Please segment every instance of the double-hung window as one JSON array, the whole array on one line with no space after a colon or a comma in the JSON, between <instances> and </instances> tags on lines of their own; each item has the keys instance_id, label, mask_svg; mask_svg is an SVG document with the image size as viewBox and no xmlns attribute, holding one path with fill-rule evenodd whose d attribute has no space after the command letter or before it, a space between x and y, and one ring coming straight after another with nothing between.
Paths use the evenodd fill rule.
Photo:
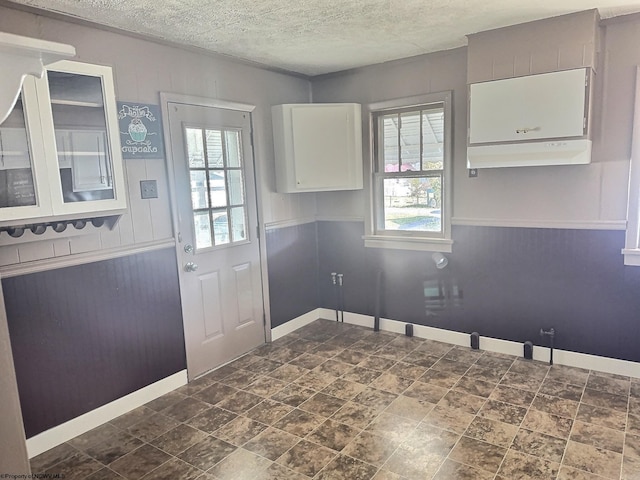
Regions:
<instances>
[{"instance_id":1,"label":"double-hung window","mask_svg":"<svg viewBox=\"0 0 640 480\"><path fill-rule=\"evenodd\" d=\"M451 202L451 92L445 92L378 104L371 106L373 170L371 203L372 209L370 234L364 238L367 246L450 252L452 243L450 232Z\"/></svg>"}]
</instances>

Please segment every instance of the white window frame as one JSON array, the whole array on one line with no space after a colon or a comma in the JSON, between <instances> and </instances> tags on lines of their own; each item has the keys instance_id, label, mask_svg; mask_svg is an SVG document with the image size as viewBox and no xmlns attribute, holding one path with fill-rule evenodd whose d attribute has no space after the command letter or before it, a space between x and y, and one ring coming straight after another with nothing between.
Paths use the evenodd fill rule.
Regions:
<instances>
[{"instance_id":1,"label":"white window frame","mask_svg":"<svg viewBox=\"0 0 640 480\"><path fill-rule=\"evenodd\" d=\"M446 91L410 97L401 98L368 105L369 117L369 125L370 169L368 194L369 210L366 223L366 233L364 237L365 247L399 249L451 253L453 243L451 236L452 197L451 193L452 177L452 161L453 157L452 148L453 125L452 112L452 91ZM444 110L443 167L442 179L441 232L401 232L379 231L377 224L382 199L378 196L383 194L378 185L377 165L380 161L376 156L377 147L374 143L376 139L375 131L378 127L376 119L378 115L387 111L409 108L422 108L441 103Z\"/></svg>"},{"instance_id":2,"label":"white window frame","mask_svg":"<svg viewBox=\"0 0 640 480\"><path fill-rule=\"evenodd\" d=\"M625 265L640 266L640 66L636 68L636 84L635 93L634 116L632 134L632 143L629 176L628 203L627 212L627 222L625 243L625 247L622 251Z\"/></svg>"}]
</instances>

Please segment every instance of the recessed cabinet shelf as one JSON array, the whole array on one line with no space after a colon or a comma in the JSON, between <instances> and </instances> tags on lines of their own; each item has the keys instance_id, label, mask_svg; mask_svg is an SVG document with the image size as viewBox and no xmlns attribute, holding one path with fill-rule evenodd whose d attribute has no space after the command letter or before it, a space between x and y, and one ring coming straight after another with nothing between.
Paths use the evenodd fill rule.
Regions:
<instances>
[{"instance_id":1,"label":"recessed cabinet shelf","mask_svg":"<svg viewBox=\"0 0 640 480\"><path fill-rule=\"evenodd\" d=\"M78 218L111 216L122 214L126 209L126 196L122 161L120 153L115 95L111 69L107 67L67 61L61 61L48 66L42 79L26 77L19 100L5 122L0 125L0 227Z\"/></svg>"},{"instance_id":2,"label":"recessed cabinet shelf","mask_svg":"<svg viewBox=\"0 0 640 480\"><path fill-rule=\"evenodd\" d=\"M361 114L360 104L286 104L272 107L272 112L276 169L277 191L286 193L348 190L363 189Z\"/></svg>"}]
</instances>

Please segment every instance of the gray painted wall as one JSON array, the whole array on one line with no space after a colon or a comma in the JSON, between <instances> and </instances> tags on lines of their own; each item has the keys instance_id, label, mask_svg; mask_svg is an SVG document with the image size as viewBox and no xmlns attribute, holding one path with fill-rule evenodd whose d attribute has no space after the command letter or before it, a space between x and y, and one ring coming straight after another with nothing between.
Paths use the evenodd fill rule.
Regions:
<instances>
[{"instance_id":1,"label":"gray painted wall","mask_svg":"<svg viewBox=\"0 0 640 480\"><path fill-rule=\"evenodd\" d=\"M116 33L96 29L11 9L0 7L0 31L71 44L76 47L78 61L108 65L113 67L117 100L146 103L159 104L159 91L194 95L257 105L253 117L258 186L263 220L266 224L282 222L297 218L313 217L315 213L315 196L311 194L292 196L275 193L274 166L270 108L272 104L306 102L310 97L310 85L307 80L230 61L221 57L200 54ZM63 234L54 240L29 242L16 241L5 234L0 234L0 266L36 260L145 244L173 238L165 160L125 160L125 168L129 197L129 213L123 216L112 231L105 228L67 239ZM159 199L141 200L139 180L154 179L158 181Z\"/></svg>"},{"instance_id":2,"label":"gray painted wall","mask_svg":"<svg viewBox=\"0 0 640 480\"><path fill-rule=\"evenodd\" d=\"M640 64L640 52L635 46L640 40L640 19L636 17L609 21L596 32L593 11L470 36L470 47L397 61L314 79L312 83L314 102L345 101L367 103L443 90L454 90L453 222L462 224L566 227L570 228L578 222L589 228L619 229L624 227L633 111L635 65ZM519 51L532 73L547 71L553 64L558 68L597 64L592 115L594 152L591 164L580 166L526 167L480 170L478 178L467 178L466 159L467 76L472 81L522 72L516 67L516 55ZM366 191L317 194L318 215L322 219L367 217ZM369 130L365 117L365 146L369 141L366 134ZM602 44L602 53L597 55L597 44ZM467 72L467 59L473 71Z\"/></svg>"},{"instance_id":3,"label":"gray painted wall","mask_svg":"<svg viewBox=\"0 0 640 480\"><path fill-rule=\"evenodd\" d=\"M356 102L366 104L399 98L449 90L453 90L454 140L453 148L454 182L466 174L466 136L461 133L466 131L466 47L453 50L396 61L364 68L342 74L336 74L312 80L314 102ZM367 189L359 191L332 192L316 194L319 219L354 219L366 217L366 201ZM368 119L363 113L363 149L365 180L370 176L369 128ZM456 210L456 200L454 196L454 213Z\"/></svg>"},{"instance_id":4,"label":"gray painted wall","mask_svg":"<svg viewBox=\"0 0 640 480\"><path fill-rule=\"evenodd\" d=\"M253 115L256 167L261 218L265 224L276 224L300 218L313 218L315 214L315 194L293 196L278 194L275 190L274 166L270 109L273 104L307 102L310 98L310 84L307 80L235 62L216 56L201 54L116 33L20 11L0 6L0 31L71 44L76 47L78 61L113 66L117 100L158 104L160 91L207 97L256 105ZM67 236L69 231L46 240L26 241L30 234L21 239L11 239L6 233L0 234L0 268L33 261L64 258L78 254L108 254L112 251L149 246L173 238L167 171L165 159L153 160L126 160L124 164L129 196L129 211L119 221L113 230L88 228L73 236ZM1 321L0 340L0 370L2 374L0 429L2 433L0 464L6 472L19 473L28 471L20 411L16 392L14 371L2 302L0 306ZM159 199L140 200L139 183L143 179L158 180Z\"/></svg>"}]
</instances>

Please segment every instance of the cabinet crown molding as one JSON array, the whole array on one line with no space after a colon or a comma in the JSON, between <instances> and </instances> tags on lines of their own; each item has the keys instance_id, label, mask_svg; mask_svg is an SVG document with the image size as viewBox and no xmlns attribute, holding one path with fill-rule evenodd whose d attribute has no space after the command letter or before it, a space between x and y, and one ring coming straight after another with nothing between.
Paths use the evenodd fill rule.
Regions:
<instances>
[{"instance_id":1,"label":"cabinet crown molding","mask_svg":"<svg viewBox=\"0 0 640 480\"><path fill-rule=\"evenodd\" d=\"M12 110L20 93L25 76L30 75L41 78L47 65L59 60L75 56L76 52L74 46L0 32L0 64L3 72L0 76L0 124L4 121Z\"/></svg>"}]
</instances>

